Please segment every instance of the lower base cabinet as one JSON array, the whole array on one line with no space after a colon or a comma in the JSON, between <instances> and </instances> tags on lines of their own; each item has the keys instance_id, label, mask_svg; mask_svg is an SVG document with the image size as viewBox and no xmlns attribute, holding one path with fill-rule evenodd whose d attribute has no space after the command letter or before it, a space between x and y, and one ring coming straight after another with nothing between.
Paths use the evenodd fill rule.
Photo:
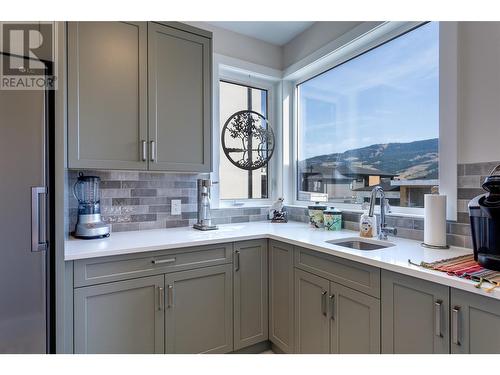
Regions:
<instances>
[{"instance_id":1,"label":"lower base cabinet","mask_svg":"<svg viewBox=\"0 0 500 375\"><path fill-rule=\"evenodd\" d=\"M164 312L162 308L162 296L164 284L164 276L160 275L74 289L74 353L113 354L123 354L136 353L145 354L164 353Z\"/></svg>"},{"instance_id":2,"label":"lower base cabinet","mask_svg":"<svg viewBox=\"0 0 500 375\"><path fill-rule=\"evenodd\" d=\"M301 270L295 269L295 351L299 353L322 354L326 353L339 354L358 353L362 354L373 353L380 353L380 301L373 297Z\"/></svg>"},{"instance_id":3,"label":"lower base cabinet","mask_svg":"<svg viewBox=\"0 0 500 375\"><path fill-rule=\"evenodd\" d=\"M233 276L234 284L234 351L239 350L257 343L268 340L268 255L267 240L253 240L235 243L233 256L234 262L234 271Z\"/></svg>"},{"instance_id":4,"label":"lower base cabinet","mask_svg":"<svg viewBox=\"0 0 500 375\"><path fill-rule=\"evenodd\" d=\"M294 353L294 249L292 245L287 244L275 241L269 241L269 340L280 350L285 353Z\"/></svg>"},{"instance_id":5,"label":"lower base cabinet","mask_svg":"<svg viewBox=\"0 0 500 375\"><path fill-rule=\"evenodd\" d=\"M217 266L167 274L165 276L166 352L174 354L188 353L192 354L201 353L225 353L233 351L233 314L232 281L232 264Z\"/></svg>"},{"instance_id":6,"label":"lower base cabinet","mask_svg":"<svg viewBox=\"0 0 500 375\"><path fill-rule=\"evenodd\" d=\"M449 353L449 288L445 286L399 274L382 270L381 294L382 304L382 353L407 354L430 354L435 353L444 354Z\"/></svg>"},{"instance_id":7,"label":"lower base cabinet","mask_svg":"<svg viewBox=\"0 0 500 375\"><path fill-rule=\"evenodd\" d=\"M500 353L500 300L489 298L459 290L453 289L451 291L451 352L458 354L496 354Z\"/></svg>"}]
</instances>

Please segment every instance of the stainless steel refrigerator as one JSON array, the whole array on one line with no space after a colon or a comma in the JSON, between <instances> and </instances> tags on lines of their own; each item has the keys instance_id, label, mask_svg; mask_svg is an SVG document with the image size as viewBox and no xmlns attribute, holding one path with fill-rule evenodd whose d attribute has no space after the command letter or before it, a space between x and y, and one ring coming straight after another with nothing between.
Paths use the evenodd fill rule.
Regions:
<instances>
[{"instance_id":1,"label":"stainless steel refrigerator","mask_svg":"<svg viewBox=\"0 0 500 375\"><path fill-rule=\"evenodd\" d=\"M51 166L49 162L51 153L50 137L51 133L52 93L42 90L30 91L0 90L0 353L45 353L50 351L50 320L51 260L51 204L49 200L51 180Z\"/></svg>"}]
</instances>

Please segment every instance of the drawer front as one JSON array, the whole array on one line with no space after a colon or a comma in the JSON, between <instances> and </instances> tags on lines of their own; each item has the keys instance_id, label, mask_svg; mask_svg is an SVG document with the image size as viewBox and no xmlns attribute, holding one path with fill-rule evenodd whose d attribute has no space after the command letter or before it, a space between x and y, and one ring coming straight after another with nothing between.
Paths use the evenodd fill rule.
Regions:
<instances>
[{"instance_id":1,"label":"drawer front","mask_svg":"<svg viewBox=\"0 0 500 375\"><path fill-rule=\"evenodd\" d=\"M232 262L232 243L227 243L198 247L194 247L182 249L176 249L146 253L79 260L74 262L74 287L79 287L146 276L157 274L174 272L216 265L224 264Z\"/></svg>"},{"instance_id":2,"label":"drawer front","mask_svg":"<svg viewBox=\"0 0 500 375\"><path fill-rule=\"evenodd\" d=\"M380 298L380 269L378 268L347 260L303 248L297 247L295 249L294 263L296 267L338 283L378 298Z\"/></svg>"}]
</instances>

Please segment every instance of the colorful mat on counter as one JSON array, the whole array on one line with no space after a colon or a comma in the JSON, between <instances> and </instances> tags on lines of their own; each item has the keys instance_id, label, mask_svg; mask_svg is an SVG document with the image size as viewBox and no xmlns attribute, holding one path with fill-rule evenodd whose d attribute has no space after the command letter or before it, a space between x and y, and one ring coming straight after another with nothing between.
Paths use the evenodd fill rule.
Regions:
<instances>
[{"instance_id":1,"label":"colorful mat on counter","mask_svg":"<svg viewBox=\"0 0 500 375\"><path fill-rule=\"evenodd\" d=\"M419 264L414 263L408 260L409 264L420 266L424 268L445 272L449 275L467 279L477 282L476 288L481 288L485 282L491 284L492 286L485 289L486 292L492 292L495 288L500 287L500 272L487 269L479 265L474 259L473 253L467 255L441 260L429 263L423 262Z\"/></svg>"}]
</instances>

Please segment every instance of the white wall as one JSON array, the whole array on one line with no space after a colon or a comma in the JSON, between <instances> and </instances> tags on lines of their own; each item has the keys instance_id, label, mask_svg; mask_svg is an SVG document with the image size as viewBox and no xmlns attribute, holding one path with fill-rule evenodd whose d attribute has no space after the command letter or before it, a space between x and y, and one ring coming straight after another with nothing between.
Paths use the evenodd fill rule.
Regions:
<instances>
[{"instance_id":1,"label":"white wall","mask_svg":"<svg viewBox=\"0 0 500 375\"><path fill-rule=\"evenodd\" d=\"M350 30L362 23L363 22L349 21L340 21L332 22L316 22L309 28L288 43L283 48L283 70L305 58L330 42L338 38Z\"/></svg>"},{"instance_id":2,"label":"white wall","mask_svg":"<svg viewBox=\"0 0 500 375\"><path fill-rule=\"evenodd\" d=\"M220 28L204 22L184 22L190 25L213 32L213 43L214 53L230 57L279 70L282 70L282 48L278 46L228 30Z\"/></svg>"},{"instance_id":3,"label":"white wall","mask_svg":"<svg viewBox=\"0 0 500 375\"><path fill-rule=\"evenodd\" d=\"M500 160L500 22L460 22L459 27L459 126L458 158L459 163L483 162Z\"/></svg>"}]
</instances>

